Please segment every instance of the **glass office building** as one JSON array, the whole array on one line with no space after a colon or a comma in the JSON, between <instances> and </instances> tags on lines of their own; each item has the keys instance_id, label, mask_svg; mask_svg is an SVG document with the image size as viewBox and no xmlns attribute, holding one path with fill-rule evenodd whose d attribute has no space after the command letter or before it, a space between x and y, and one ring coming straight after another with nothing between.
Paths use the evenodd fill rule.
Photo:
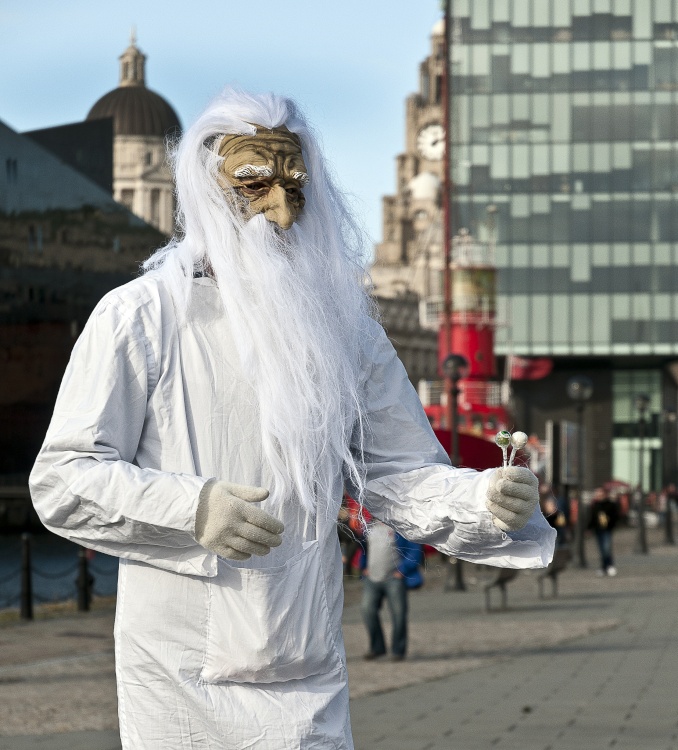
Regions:
<instances>
[{"instance_id":1,"label":"glass office building","mask_svg":"<svg viewBox=\"0 0 678 750\"><path fill-rule=\"evenodd\" d=\"M498 309L508 324L497 331L497 353L554 358L556 374L593 373L597 391L591 415L596 444L610 443L599 457L608 476L636 483L641 472L633 397L642 391L651 397L644 484L658 486L675 477L675 374L671 363L678 358L678 2L674 0L452 0L453 64L451 126L456 209L453 221L482 238L491 233L496 237L499 274ZM541 433L540 414L566 407L565 394L536 394L535 389L561 388L560 379L546 379L516 390L528 428ZM591 482L604 478L604 474L587 474Z\"/></svg>"}]
</instances>

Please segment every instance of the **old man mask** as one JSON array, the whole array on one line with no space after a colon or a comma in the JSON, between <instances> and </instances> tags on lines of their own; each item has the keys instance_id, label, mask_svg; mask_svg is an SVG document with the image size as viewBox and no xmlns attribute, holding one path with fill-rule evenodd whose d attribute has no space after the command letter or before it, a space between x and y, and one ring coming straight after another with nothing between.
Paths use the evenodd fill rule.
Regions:
<instances>
[{"instance_id":1,"label":"old man mask","mask_svg":"<svg viewBox=\"0 0 678 750\"><path fill-rule=\"evenodd\" d=\"M296 220L304 207L305 201L302 189L310 180L303 160L300 138L285 127L269 129L256 125L257 131L256 135L224 135L219 146L219 156L224 157L220 169L221 178L243 199L241 206L248 218L262 212L266 219L285 230L289 229Z\"/></svg>"}]
</instances>

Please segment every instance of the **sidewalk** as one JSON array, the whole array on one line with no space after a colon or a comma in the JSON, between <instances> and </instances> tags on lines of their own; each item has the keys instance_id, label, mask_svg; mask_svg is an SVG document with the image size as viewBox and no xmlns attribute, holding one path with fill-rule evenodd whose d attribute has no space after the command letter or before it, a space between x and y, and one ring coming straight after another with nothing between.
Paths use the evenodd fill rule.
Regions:
<instances>
[{"instance_id":1,"label":"sidewalk","mask_svg":"<svg viewBox=\"0 0 678 750\"><path fill-rule=\"evenodd\" d=\"M431 682L368 697L352 702L352 718L356 750L487 750L594 750L611 747L617 750L669 750L678 748L678 718L676 690L678 667L678 549L654 547L648 557L620 555L618 578L595 578L593 570L569 570L563 576L559 600L539 602L534 595L536 583L523 576L509 592L509 611L487 615L484 621L497 629L482 645L476 633L467 654L484 662L479 668ZM556 628L576 624L580 630L588 623L590 634L544 646L539 643L541 628L548 621ZM473 631L479 622L472 613L473 600L479 605L479 594L451 594L467 601L463 611L444 625ZM522 643L506 656L503 647L492 647L493 636L500 636L506 627L512 627L517 636L533 634L536 643Z\"/></svg>"},{"instance_id":2,"label":"sidewalk","mask_svg":"<svg viewBox=\"0 0 678 750\"><path fill-rule=\"evenodd\" d=\"M596 553L590 545L588 570L568 569L561 578L559 599L537 599L537 572L522 573L509 587L507 611L485 614L482 583L492 573L487 569L465 565L468 592L443 592L448 565L433 565L428 572L426 588L411 595L410 652L405 663L365 662L366 638L359 611L360 582L347 581L344 623L351 685L352 717L356 750L439 750L489 748L524 750L586 750L605 747L651 750L678 749L678 718L675 692L678 669L678 549L662 547L660 530L650 531L651 555L632 555L633 531L621 531L616 538L619 576L613 579L595 577ZM119 750L113 671L112 612L107 611L0 628L0 750Z\"/></svg>"}]
</instances>

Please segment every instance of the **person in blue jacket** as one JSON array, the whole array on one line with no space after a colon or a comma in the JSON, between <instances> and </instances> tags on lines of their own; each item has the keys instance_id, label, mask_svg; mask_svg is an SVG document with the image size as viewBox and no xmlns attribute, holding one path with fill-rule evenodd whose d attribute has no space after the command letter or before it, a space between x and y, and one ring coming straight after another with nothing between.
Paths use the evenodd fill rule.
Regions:
<instances>
[{"instance_id":1,"label":"person in blue jacket","mask_svg":"<svg viewBox=\"0 0 678 750\"><path fill-rule=\"evenodd\" d=\"M387 650L379 614L382 602L386 597L392 617L391 657L395 662L404 659L407 649L407 639L408 589L420 587L424 582L420 567L423 557L421 545L407 540L386 525L375 520L369 526L364 564L364 585L361 609L364 622L367 629L370 643L365 659L373 659L385 655Z\"/></svg>"}]
</instances>

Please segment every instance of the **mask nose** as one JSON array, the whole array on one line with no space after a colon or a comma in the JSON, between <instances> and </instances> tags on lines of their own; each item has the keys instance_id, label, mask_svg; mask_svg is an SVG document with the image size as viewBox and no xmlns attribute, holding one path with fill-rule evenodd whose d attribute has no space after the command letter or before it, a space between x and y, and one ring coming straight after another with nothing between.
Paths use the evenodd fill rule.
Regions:
<instances>
[{"instance_id":1,"label":"mask nose","mask_svg":"<svg viewBox=\"0 0 678 750\"><path fill-rule=\"evenodd\" d=\"M285 230L289 229L296 219L298 213L297 209L289 204L287 194L284 188L279 185L274 185L268 193L267 207L264 212L266 219L276 224Z\"/></svg>"}]
</instances>

